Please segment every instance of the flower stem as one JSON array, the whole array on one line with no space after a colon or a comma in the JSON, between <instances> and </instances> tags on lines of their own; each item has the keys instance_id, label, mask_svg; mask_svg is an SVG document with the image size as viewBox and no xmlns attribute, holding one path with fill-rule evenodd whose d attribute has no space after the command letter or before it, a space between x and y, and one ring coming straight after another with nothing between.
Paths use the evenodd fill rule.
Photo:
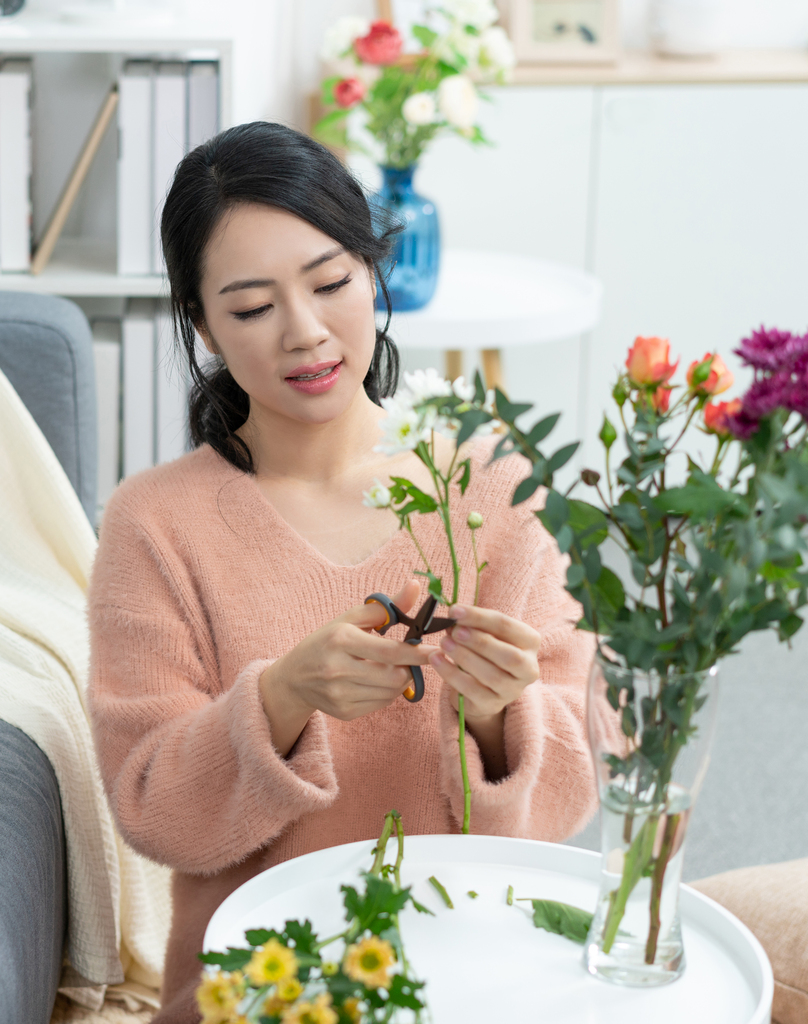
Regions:
<instances>
[{"instance_id":1,"label":"flower stem","mask_svg":"<svg viewBox=\"0 0 808 1024\"><path fill-rule=\"evenodd\" d=\"M625 856L620 886L610 894L609 906L603 935L602 948L604 953L608 954L612 947L630 895L642 876L651 858L659 819L657 816L649 816L637 833Z\"/></svg>"},{"instance_id":2,"label":"flower stem","mask_svg":"<svg viewBox=\"0 0 808 1024\"><path fill-rule=\"evenodd\" d=\"M652 965L655 961L660 925L660 904L665 872L670 858L673 841L681 816L677 814L667 818L660 851L656 859L652 876L652 882L650 908L650 925L645 954L645 962Z\"/></svg>"},{"instance_id":3,"label":"flower stem","mask_svg":"<svg viewBox=\"0 0 808 1024\"><path fill-rule=\"evenodd\" d=\"M465 745L465 727L464 696L458 695L459 743L461 771L463 783L464 807L462 829L462 834L469 834L470 822L471 793L467 765Z\"/></svg>"}]
</instances>

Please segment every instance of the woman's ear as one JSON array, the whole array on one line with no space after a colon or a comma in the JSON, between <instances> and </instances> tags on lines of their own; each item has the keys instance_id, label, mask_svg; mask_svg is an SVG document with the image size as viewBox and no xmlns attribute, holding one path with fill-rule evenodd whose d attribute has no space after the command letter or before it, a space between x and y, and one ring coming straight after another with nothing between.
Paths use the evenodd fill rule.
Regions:
<instances>
[{"instance_id":1,"label":"woman's ear","mask_svg":"<svg viewBox=\"0 0 808 1024\"><path fill-rule=\"evenodd\" d=\"M198 320L194 318L193 322L196 331L199 335L208 351L213 355L220 355L219 350L206 325L204 318L200 317Z\"/></svg>"}]
</instances>

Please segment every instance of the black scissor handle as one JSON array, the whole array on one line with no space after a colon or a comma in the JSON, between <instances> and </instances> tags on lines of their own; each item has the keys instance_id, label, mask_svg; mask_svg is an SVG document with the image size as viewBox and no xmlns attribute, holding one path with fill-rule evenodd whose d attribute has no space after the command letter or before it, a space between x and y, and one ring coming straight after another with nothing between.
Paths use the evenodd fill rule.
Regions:
<instances>
[{"instance_id":1,"label":"black scissor handle","mask_svg":"<svg viewBox=\"0 0 808 1024\"><path fill-rule=\"evenodd\" d=\"M425 691L425 687L423 673L420 666L409 666L412 679L412 684L403 692L403 696L411 703L417 703L423 698ZM412 639L404 642L414 645L417 645L421 643L420 639Z\"/></svg>"},{"instance_id":2,"label":"black scissor handle","mask_svg":"<svg viewBox=\"0 0 808 1024\"><path fill-rule=\"evenodd\" d=\"M373 629L383 636L388 629L400 622L398 610L389 597L382 593L373 593L366 598L364 604L375 603L380 604L384 609L387 615L386 621L380 626Z\"/></svg>"}]
</instances>

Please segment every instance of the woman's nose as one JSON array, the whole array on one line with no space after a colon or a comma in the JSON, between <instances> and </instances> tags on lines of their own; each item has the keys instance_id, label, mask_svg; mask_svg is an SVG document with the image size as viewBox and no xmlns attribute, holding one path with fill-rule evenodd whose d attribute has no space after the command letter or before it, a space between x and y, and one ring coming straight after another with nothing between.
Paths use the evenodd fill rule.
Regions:
<instances>
[{"instance_id":1,"label":"woman's nose","mask_svg":"<svg viewBox=\"0 0 808 1024\"><path fill-rule=\"evenodd\" d=\"M328 338L330 333L326 325L322 321L313 303L303 296L291 297L287 304L283 335L283 348L287 351L292 351L298 349L313 349Z\"/></svg>"}]
</instances>

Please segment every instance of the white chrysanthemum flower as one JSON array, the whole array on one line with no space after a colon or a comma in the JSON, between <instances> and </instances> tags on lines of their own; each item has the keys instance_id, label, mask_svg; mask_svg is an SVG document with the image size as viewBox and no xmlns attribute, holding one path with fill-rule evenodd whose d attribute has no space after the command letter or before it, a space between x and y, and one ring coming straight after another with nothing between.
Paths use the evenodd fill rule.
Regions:
<instances>
[{"instance_id":1,"label":"white chrysanthemum flower","mask_svg":"<svg viewBox=\"0 0 808 1024\"><path fill-rule=\"evenodd\" d=\"M435 397L449 397L452 393L452 385L435 368L431 367L425 370L416 370L412 373L404 372L405 385L411 396L410 401L411 405L416 406L423 402Z\"/></svg>"},{"instance_id":2,"label":"white chrysanthemum flower","mask_svg":"<svg viewBox=\"0 0 808 1024\"><path fill-rule=\"evenodd\" d=\"M409 124L418 127L431 124L436 120L437 109L433 93L421 92L410 95L402 106L402 115Z\"/></svg>"},{"instance_id":3,"label":"white chrysanthemum flower","mask_svg":"<svg viewBox=\"0 0 808 1024\"><path fill-rule=\"evenodd\" d=\"M382 425L382 442L374 450L390 456L409 450L414 450L422 440L428 440L431 427L426 426L425 417L411 408L397 404L395 399L383 399L382 403L388 414Z\"/></svg>"},{"instance_id":4,"label":"white chrysanthemum flower","mask_svg":"<svg viewBox=\"0 0 808 1024\"><path fill-rule=\"evenodd\" d=\"M492 0L442 0L440 6L442 11L462 25L469 25L481 31L494 24L499 19L499 12Z\"/></svg>"},{"instance_id":5,"label":"white chrysanthemum flower","mask_svg":"<svg viewBox=\"0 0 808 1024\"><path fill-rule=\"evenodd\" d=\"M484 69L496 72L509 70L515 66L516 60L514 48L504 28L496 26L485 29L480 38L480 63Z\"/></svg>"},{"instance_id":6,"label":"white chrysanthemum flower","mask_svg":"<svg viewBox=\"0 0 808 1024\"><path fill-rule=\"evenodd\" d=\"M495 397L495 389L488 389L486 393L483 409L490 414L492 415L496 412L495 405L496 404Z\"/></svg>"},{"instance_id":7,"label":"white chrysanthemum flower","mask_svg":"<svg viewBox=\"0 0 808 1024\"><path fill-rule=\"evenodd\" d=\"M378 478L374 478L374 482L368 491L363 492L363 505L373 508L386 508L390 506L391 502L391 493L389 489L380 482Z\"/></svg>"},{"instance_id":8,"label":"white chrysanthemum flower","mask_svg":"<svg viewBox=\"0 0 808 1024\"><path fill-rule=\"evenodd\" d=\"M438 88L438 105L441 112L449 124L460 129L469 129L475 124L479 103L476 88L469 77L462 74L450 76L442 80Z\"/></svg>"},{"instance_id":9,"label":"white chrysanthemum flower","mask_svg":"<svg viewBox=\"0 0 808 1024\"><path fill-rule=\"evenodd\" d=\"M351 47L355 39L365 36L370 31L371 23L369 19L361 16L346 16L338 19L326 32L319 54L320 58L326 61L334 61L344 56Z\"/></svg>"},{"instance_id":10,"label":"white chrysanthemum flower","mask_svg":"<svg viewBox=\"0 0 808 1024\"><path fill-rule=\"evenodd\" d=\"M460 398L467 402L473 401L475 394L475 388L473 384L466 382L464 376L460 375L452 384L452 389L456 397Z\"/></svg>"}]
</instances>

